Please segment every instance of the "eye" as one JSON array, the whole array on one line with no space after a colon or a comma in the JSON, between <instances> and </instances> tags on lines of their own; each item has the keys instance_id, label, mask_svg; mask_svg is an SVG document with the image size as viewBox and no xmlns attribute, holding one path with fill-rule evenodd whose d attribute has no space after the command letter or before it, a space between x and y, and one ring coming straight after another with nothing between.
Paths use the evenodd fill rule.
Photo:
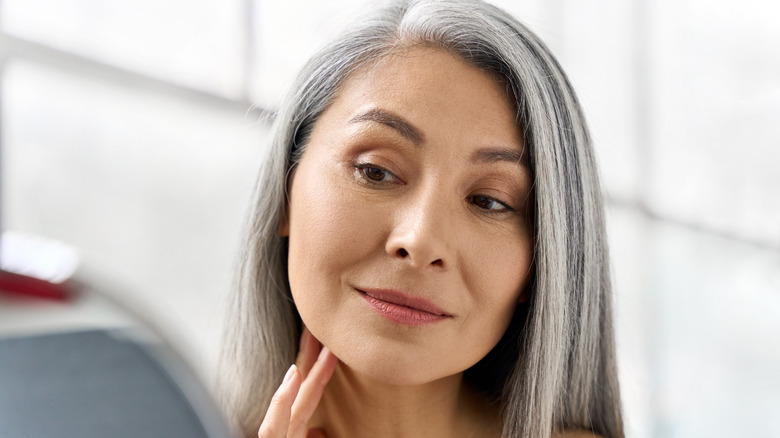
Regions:
<instances>
[{"instance_id":1,"label":"eye","mask_svg":"<svg viewBox=\"0 0 780 438\"><path fill-rule=\"evenodd\" d=\"M510 212L515 210L506 204L502 202L487 196L483 195L475 195L470 197L471 202L475 205L480 208L488 211L494 213Z\"/></svg>"},{"instance_id":2,"label":"eye","mask_svg":"<svg viewBox=\"0 0 780 438\"><path fill-rule=\"evenodd\" d=\"M355 167L358 177L372 183L385 183L398 182L398 178L391 172L385 169L370 163L366 163L364 164L356 164Z\"/></svg>"}]
</instances>

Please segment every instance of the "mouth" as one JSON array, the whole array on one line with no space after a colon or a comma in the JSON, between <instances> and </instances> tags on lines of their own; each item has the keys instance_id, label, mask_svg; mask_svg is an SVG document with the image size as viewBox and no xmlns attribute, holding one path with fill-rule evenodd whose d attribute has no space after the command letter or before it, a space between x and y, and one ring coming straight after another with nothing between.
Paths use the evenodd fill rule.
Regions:
<instances>
[{"instance_id":1,"label":"mouth","mask_svg":"<svg viewBox=\"0 0 780 438\"><path fill-rule=\"evenodd\" d=\"M453 316L444 311L433 303L425 298L409 296L399 291L380 289L357 289L358 291L369 306L386 318L396 322L408 325L424 325L442 321Z\"/></svg>"}]
</instances>

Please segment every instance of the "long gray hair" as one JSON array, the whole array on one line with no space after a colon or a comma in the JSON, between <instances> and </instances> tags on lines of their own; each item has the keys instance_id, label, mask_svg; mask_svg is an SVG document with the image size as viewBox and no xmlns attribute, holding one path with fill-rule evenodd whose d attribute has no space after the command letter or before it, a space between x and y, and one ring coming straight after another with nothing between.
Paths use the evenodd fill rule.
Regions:
<instances>
[{"instance_id":1,"label":"long gray hair","mask_svg":"<svg viewBox=\"0 0 780 438\"><path fill-rule=\"evenodd\" d=\"M477 0L441 1L413 0L393 2L320 51L302 70L276 118L273 142L257 182L255 201L228 323L222 366L227 409L239 423L245 436L254 436L285 371L296 358L301 325L288 285L286 240L278 236L278 228L285 215L288 175L305 149L312 128L346 78L358 68L403 47L422 44L443 48L498 78L516 103L518 127L523 131L533 175L535 258L530 301L519 306L506 334L489 355L465 374L468 378L502 405L503 437L544 437L565 429L585 429L609 437L623 436L611 313L611 290L602 202L591 142L577 98L560 66L543 43L534 34L504 11Z\"/></svg>"}]
</instances>

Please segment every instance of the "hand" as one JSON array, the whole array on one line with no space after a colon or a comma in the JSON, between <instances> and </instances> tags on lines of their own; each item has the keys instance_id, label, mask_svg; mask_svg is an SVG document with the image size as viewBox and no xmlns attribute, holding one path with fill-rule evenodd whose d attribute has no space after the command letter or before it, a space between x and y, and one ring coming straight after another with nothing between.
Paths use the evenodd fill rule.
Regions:
<instances>
[{"instance_id":1,"label":"hand","mask_svg":"<svg viewBox=\"0 0 780 438\"><path fill-rule=\"evenodd\" d=\"M325 434L320 430L308 430L308 424L318 405L325 387L335 370L338 360L328 348L323 346L305 327L301 339L299 353L295 363L287 372L282 383L272 398L269 408L258 432L258 438L325 438Z\"/></svg>"}]
</instances>

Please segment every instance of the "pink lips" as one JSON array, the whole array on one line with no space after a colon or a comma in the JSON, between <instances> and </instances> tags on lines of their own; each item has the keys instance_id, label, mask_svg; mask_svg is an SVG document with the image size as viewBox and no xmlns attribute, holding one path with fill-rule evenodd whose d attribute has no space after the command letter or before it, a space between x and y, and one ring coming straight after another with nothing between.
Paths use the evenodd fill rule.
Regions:
<instances>
[{"instance_id":1,"label":"pink lips","mask_svg":"<svg viewBox=\"0 0 780 438\"><path fill-rule=\"evenodd\" d=\"M424 298L408 296L399 291L378 289L365 289L360 291L363 298L371 307L385 317L393 321L409 325L422 325L437 322L445 319L451 316L430 301Z\"/></svg>"}]
</instances>

